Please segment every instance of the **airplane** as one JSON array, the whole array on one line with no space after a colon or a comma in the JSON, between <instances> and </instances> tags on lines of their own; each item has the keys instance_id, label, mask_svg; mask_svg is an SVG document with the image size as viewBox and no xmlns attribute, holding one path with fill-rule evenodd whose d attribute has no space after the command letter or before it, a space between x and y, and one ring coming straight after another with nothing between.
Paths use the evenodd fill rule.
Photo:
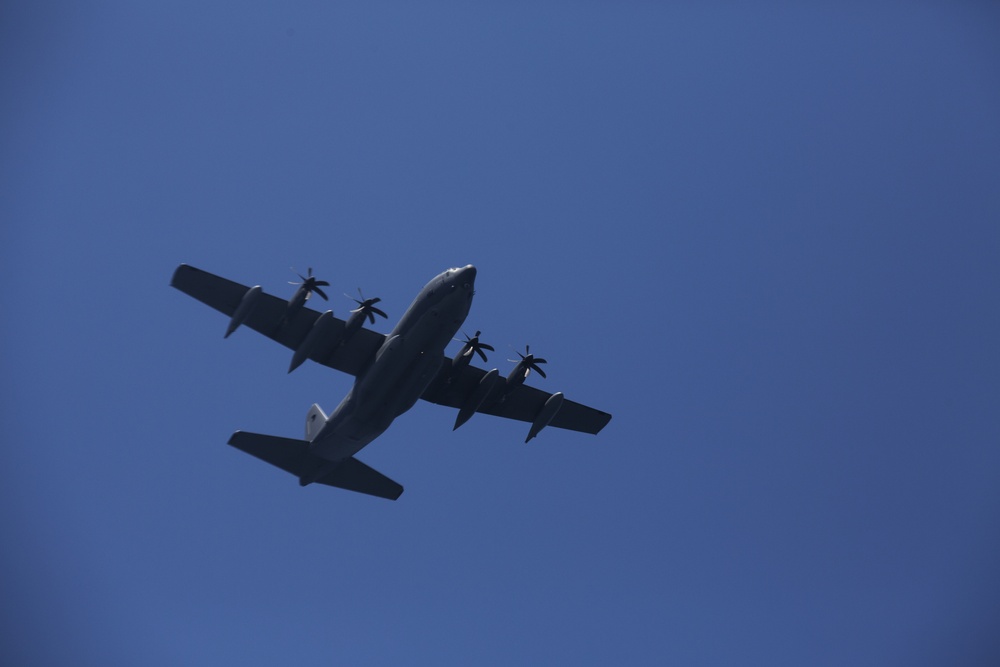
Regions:
<instances>
[{"instance_id":1,"label":"airplane","mask_svg":"<svg viewBox=\"0 0 1000 667\"><path fill-rule=\"evenodd\" d=\"M550 393L524 384L532 369L545 378L541 365L547 361L531 354L528 346L506 378L496 368L487 371L470 363L476 354L485 362L485 351L495 349L479 340L480 332L466 340L454 359L445 357L445 347L456 337L469 312L475 291L476 268L472 264L442 272L427 283L388 335L362 327L366 319L372 324L386 314L375 306L381 299L354 299L358 306L345 321L334 317L331 309L321 313L304 306L313 293L327 299L320 287L330 283L316 280L310 269L289 301L263 292L260 285L249 287L182 263L174 272L170 285L230 317L225 335L226 339L243 324L293 350L289 374L308 359L356 377L352 388L329 416L315 403L307 413L304 440L236 431L227 443L298 477L301 487L316 483L394 500L401 495L404 487L358 460L355 455L387 429L394 419L414 406L418 399L459 409L453 431L479 412L531 423L526 442L533 440L546 425L597 435L610 420L612 415L564 398L562 392Z\"/></svg>"}]
</instances>

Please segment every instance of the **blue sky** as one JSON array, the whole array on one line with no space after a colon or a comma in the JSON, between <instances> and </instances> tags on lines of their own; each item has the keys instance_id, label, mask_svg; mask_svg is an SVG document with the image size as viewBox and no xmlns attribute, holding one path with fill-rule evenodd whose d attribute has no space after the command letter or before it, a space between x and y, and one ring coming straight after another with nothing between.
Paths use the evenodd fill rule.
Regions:
<instances>
[{"instance_id":1,"label":"blue sky","mask_svg":"<svg viewBox=\"0 0 1000 667\"><path fill-rule=\"evenodd\" d=\"M993 665L1000 659L1000 115L1000 11L986 3L602 3L98 3L7 3L0 10L0 251L2 362L2 654L7 664L363 664ZM247 330L223 341L226 318L167 286L181 261L285 296L292 265L330 280L333 312L343 315L357 286L397 318L426 280L450 265L478 265L477 296L467 327L498 347L496 366L525 344L549 360L549 378L529 381L615 415L599 437L547 430L525 446L526 425L478 416L453 434L450 410L421 403L359 456L407 487L398 503L309 486L224 444L236 428L298 438L311 403L333 409L352 380L310 363L287 376L289 351Z\"/></svg>"}]
</instances>

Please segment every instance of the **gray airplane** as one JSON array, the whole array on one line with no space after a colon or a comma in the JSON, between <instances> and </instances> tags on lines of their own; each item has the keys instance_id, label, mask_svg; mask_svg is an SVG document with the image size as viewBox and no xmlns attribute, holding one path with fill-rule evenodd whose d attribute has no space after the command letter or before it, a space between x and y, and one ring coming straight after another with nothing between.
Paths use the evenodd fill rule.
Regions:
<instances>
[{"instance_id":1,"label":"gray airplane","mask_svg":"<svg viewBox=\"0 0 1000 667\"><path fill-rule=\"evenodd\" d=\"M226 338L244 324L293 350L289 373L308 359L355 376L353 387L329 417L315 403L307 413L304 440L236 431L229 440L229 444L297 476L301 486L318 483L395 500L402 494L403 487L355 458L356 453L385 431L397 416L410 409L419 398L458 409L454 430L479 412L531 423L526 443L548 425L596 435L609 421L612 415L565 399L561 392L550 394L523 383L533 369L545 378L541 365L547 362L526 350L506 378L495 369L486 371L469 363L477 353L485 363L490 346L479 341L480 332L466 340L457 355L449 360L443 352L468 316L474 293L476 269L473 265L450 269L436 276L421 291L388 336L363 327L364 320L387 315L375 306L379 299L353 299L358 304L346 321L334 317L331 310L320 313L304 306L313 292L327 299L319 286L329 285L313 277L311 268L289 301L264 293L259 285L249 287L184 264L177 267L170 285L229 316Z\"/></svg>"}]
</instances>

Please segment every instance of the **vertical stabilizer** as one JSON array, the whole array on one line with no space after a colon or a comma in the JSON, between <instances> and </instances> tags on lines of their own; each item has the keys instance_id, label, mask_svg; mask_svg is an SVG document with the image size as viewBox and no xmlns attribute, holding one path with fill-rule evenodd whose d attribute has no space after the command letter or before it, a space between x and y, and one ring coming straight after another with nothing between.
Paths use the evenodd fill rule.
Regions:
<instances>
[{"instance_id":1,"label":"vertical stabilizer","mask_svg":"<svg viewBox=\"0 0 1000 667\"><path fill-rule=\"evenodd\" d=\"M327 416L323 411L318 404L313 404L307 414L305 430L305 439L311 443L322 429L327 420Z\"/></svg>"}]
</instances>

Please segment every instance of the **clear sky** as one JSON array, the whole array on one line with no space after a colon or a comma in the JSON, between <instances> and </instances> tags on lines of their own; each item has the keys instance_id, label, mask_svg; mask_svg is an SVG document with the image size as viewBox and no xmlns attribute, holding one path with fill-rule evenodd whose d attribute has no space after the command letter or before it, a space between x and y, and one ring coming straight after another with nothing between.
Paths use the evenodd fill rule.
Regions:
<instances>
[{"instance_id":1,"label":"clear sky","mask_svg":"<svg viewBox=\"0 0 1000 667\"><path fill-rule=\"evenodd\" d=\"M997 665L1000 658L1000 8L988 2L672 3L635 2L45 3L13 0L0 7L0 359L4 390L0 458L0 657L9 665ZM299 489L295 479L224 444L236 428L299 438L311 403L333 409L352 379L310 363L288 376L289 351L247 329L224 341L225 317L167 286L181 261L287 297L290 265L329 281L334 313L344 316L359 285L396 319L427 280L450 265L476 264L478 293L467 326L499 349L489 361L507 373L513 345L548 358L548 378L528 382L610 412L615 418L599 437L548 430L525 446L526 425L478 416L453 434L453 411L421 402L358 457L407 487L397 503L318 486Z\"/></svg>"}]
</instances>

